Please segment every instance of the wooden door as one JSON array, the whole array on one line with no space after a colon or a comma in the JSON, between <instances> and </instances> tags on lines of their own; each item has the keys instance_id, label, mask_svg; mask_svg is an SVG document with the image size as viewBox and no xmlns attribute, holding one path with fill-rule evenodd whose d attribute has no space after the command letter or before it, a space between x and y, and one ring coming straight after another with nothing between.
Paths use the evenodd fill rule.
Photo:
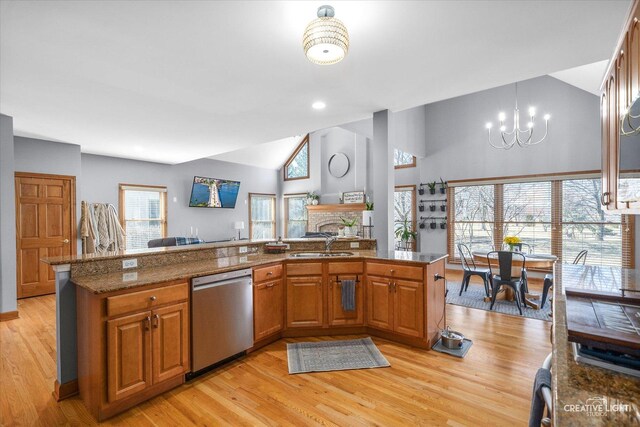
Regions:
<instances>
[{"instance_id":1,"label":"wooden door","mask_svg":"<svg viewBox=\"0 0 640 427\"><path fill-rule=\"evenodd\" d=\"M394 280L392 287L394 295L394 331L403 334L416 337L422 337L424 333L424 304L423 283L403 280Z\"/></svg>"},{"instance_id":2,"label":"wooden door","mask_svg":"<svg viewBox=\"0 0 640 427\"><path fill-rule=\"evenodd\" d=\"M322 276L309 276L307 277L287 277L287 327L323 327L323 305Z\"/></svg>"},{"instance_id":3,"label":"wooden door","mask_svg":"<svg viewBox=\"0 0 640 427\"><path fill-rule=\"evenodd\" d=\"M144 312L107 321L107 356L108 399L110 403L135 394L147 388L152 383L151 356L151 333L150 329L151 319L151 312Z\"/></svg>"},{"instance_id":4,"label":"wooden door","mask_svg":"<svg viewBox=\"0 0 640 427\"><path fill-rule=\"evenodd\" d=\"M355 311L344 311L342 307L342 282L336 281L335 277L329 279L329 290L328 309L329 317L328 322L330 326L351 325L362 325L364 321L364 316L363 283L356 281L355 288ZM360 276L340 275L340 280L356 280Z\"/></svg>"},{"instance_id":5,"label":"wooden door","mask_svg":"<svg viewBox=\"0 0 640 427\"><path fill-rule=\"evenodd\" d=\"M367 288L367 325L373 327L385 330L393 330L393 295L390 284L391 279L379 277L370 277L366 278Z\"/></svg>"},{"instance_id":6,"label":"wooden door","mask_svg":"<svg viewBox=\"0 0 640 427\"><path fill-rule=\"evenodd\" d=\"M76 241L75 224L75 177L16 173L15 182L17 269L17 297L22 298L53 293L55 292L55 274L50 266L40 261L41 258L76 254Z\"/></svg>"},{"instance_id":7,"label":"wooden door","mask_svg":"<svg viewBox=\"0 0 640 427\"><path fill-rule=\"evenodd\" d=\"M153 350L152 354L153 380L154 384L187 372L189 365L189 317L188 304L184 302L157 309L152 312L152 342Z\"/></svg>"},{"instance_id":8,"label":"wooden door","mask_svg":"<svg viewBox=\"0 0 640 427\"><path fill-rule=\"evenodd\" d=\"M282 330L284 326L284 287L282 279L261 283L254 286L254 341L258 341Z\"/></svg>"}]
</instances>

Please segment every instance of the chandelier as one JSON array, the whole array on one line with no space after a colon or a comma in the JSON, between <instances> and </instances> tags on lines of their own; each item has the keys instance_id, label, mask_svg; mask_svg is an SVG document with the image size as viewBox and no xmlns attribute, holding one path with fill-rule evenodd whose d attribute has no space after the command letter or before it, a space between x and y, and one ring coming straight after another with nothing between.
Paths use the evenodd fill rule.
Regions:
<instances>
[{"instance_id":1,"label":"chandelier","mask_svg":"<svg viewBox=\"0 0 640 427\"><path fill-rule=\"evenodd\" d=\"M640 118L640 114L635 115L631 112L631 108L627 109L623 109L621 112L620 127L620 134L624 136L631 136L635 135L640 134L640 125L638 124L633 125L632 120L637 123Z\"/></svg>"},{"instance_id":2,"label":"chandelier","mask_svg":"<svg viewBox=\"0 0 640 427\"><path fill-rule=\"evenodd\" d=\"M503 149L507 150L511 148L516 144L522 147L526 147L536 145L540 143L546 138L548 131L548 124L550 117L549 113L544 115L545 126L544 133L540 139L536 140L534 138L536 111L534 107L529 107L529 120L524 131L520 126L520 113L518 107L518 86L517 81L515 84L516 92L513 127L509 132L505 124L506 114L501 111L498 116L500 135L497 144L492 141L491 130L493 125L490 121L486 125L488 136L489 144L496 149Z\"/></svg>"},{"instance_id":3,"label":"chandelier","mask_svg":"<svg viewBox=\"0 0 640 427\"><path fill-rule=\"evenodd\" d=\"M315 64L324 65L331 65L339 62L346 56L349 46L349 39L348 32L344 24L339 20L334 17L335 11L333 7L328 5L323 5L318 8L317 14L318 18L310 22L306 28L303 37L303 48L308 59Z\"/></svg>"}]
</instances>

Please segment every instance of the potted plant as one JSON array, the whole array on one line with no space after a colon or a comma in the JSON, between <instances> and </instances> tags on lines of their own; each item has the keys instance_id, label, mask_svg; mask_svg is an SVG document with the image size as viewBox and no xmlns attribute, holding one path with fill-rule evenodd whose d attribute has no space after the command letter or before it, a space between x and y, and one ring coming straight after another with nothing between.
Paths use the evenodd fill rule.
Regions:
<instances>
[{"instance_id":1,"label":"potted plant","mask_svg":"<svg viewBox=\"0 0 640 427\"><path fill-rule=\"evenodd\" d=\"M427 183L427 185L429 188L429 193L433 195L434 194L436 193L436 185L437 185L436 181L434 181L430 183Z\"/></svg>"},{"instance_id":2,"label":"potted plant","mask_svg":"<svg viewBox=\"0 0 640 427\"><path fill-rule=\"evenodd\" d=\"M362 220L362 225L365 226L372 226L373 224L373 217L374 203L372 202L365 202L365 210L363 211Z\"/></svg>"},{"instance_id":3,"label":"potted plant","mask_svg":"<svg viewBox=\"0 0 640 427\"><path fill-rule=\"evenodd\" d=\"M395 236L400 239L404 247L408 248L411 241L416 239L417 235L417 232L413 231L411 225L406 218L403 222L396 224L395 231Z\"/></svg>"},{"instance_id":4,"label":"potted plant","mask_svg":"<svg viewBox=\"0 0 640 427\"><path fill-rule=\"evenodd\" d=\"M515 248L515 246L521 243L521 239L519 237L515 236L505 236L503 242L508 245L511 251L513 252Z\"/></svg>"},{"instance_id":5,"label":"potted plant","mask_svg":"<svg viewBox=\"0 0 640 427\"><path fill-rule=\"evenodd\" d=\"M342 223L345 227L345 236L348 237L352 237L356 235L357 233L357 228L356 226L357 222L357 218L349 219L341 218Z\"/></svg>"},{"instance_id":6,"label":"potted plant","mask_svg":"<svg viewBox=\"0 0 640 427\"><path fill-rule=\"evenodd\" d=\"M425 229L426 228L426 224L423 222L422 221L419 225L420 230L421 229Z\"/></svg>"},{"instance_id":7,"label":"potted plant","mask_svg":"<svg viewBox=\"0 0 640 427\"><path fill-rule=\"evenodd\" d=\"M418 191L419 195L424 195L425 189L424 191L423 185L425 184L420 183Z\"/></svg>"},{"instance_id":8,"label":"potted plant","mask_svg":"<svg viewBox=\"0 0 640 427\"><path fill-rule=\"evenodd\" d=\"M442 229L446 229L446 220L443 219L440 224L440 228Z\"/></svg>"},{"instance_id":9,"label":"potted plant","mask_svg":"<svg viewBox=\"0 0 640 427\"><path fill-rule=\"evenodd\" d=\"M436 212L436 207L435 203L432 202L430 206L430 211L434 212L435 210Z\"/></svg>"},{"instance_id":10,"label":"potted plant","mask_svg":"<svg viewBox=\"0 0 640 427\"><path fill-rule=\"evenodd\" d=\"M434 219L432 219L430 223L430 229L436 229L437 225L436 220Z\"/></svg>"},{"instance_id":11,"label":"potted plant","mask_svg":"<svg viewBox=\"0 0 640 427\"><path fill-rule=\"evenodd\" d=\"M320 196L316 194L314 193L316 192L309 192L311 193L307 193L307 204L314 205L318 205Z\"/></svg>"},{"instance_id":12,"label":"potted plant","mask_svg":"<svg viewBox=\"0 0 640 427\"><path fill-rule=\"evenodd\" d=\"M422 212L426 209L425 208L423 204L421 202L419 206L419 211Z\"/></svg>"},{"instance_id":13,"label":"potted plant","mask_svg":"<svg viewBox=\"0 0 640 427\"><path fill-rule=\"evenodd\" d=\"M442 212L446 211L446 204L443 202L440 207L440 209Z\"/></svg>"},{"instance_id":14,"label":"potted plant","mask_svg":"<svg viewBox=\"0 0 640 427\"><path fill-rule=\"evenodd\" d=\"M442 180L442 178L440 178L440 193L442 194L446 194L446 189L447 185L445 181Z\"/></svg>"}]
</instances>

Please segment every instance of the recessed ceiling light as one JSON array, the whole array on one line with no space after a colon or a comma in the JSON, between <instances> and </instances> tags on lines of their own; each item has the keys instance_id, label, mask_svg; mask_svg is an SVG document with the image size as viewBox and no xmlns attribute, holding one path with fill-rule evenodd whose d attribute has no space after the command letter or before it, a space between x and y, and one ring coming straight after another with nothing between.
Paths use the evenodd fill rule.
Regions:
<instances>
[{"instance_id":1,"label":"recessed ceiling light","mask_svg":"<svg viewBox=\"0 0 640 427\"><path fill-rule=\"evenodd\" d=\"M323 102L321 101L317 101L312 104L312 108L317 110L321 110L325 108L326 106L327 105Z\"/></svg>"}]
</instances>

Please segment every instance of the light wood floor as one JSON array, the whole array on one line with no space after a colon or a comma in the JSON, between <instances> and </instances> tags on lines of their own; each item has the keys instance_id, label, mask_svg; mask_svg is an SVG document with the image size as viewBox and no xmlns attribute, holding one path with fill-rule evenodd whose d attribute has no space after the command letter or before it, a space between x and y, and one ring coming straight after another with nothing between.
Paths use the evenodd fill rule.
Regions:
<instances>
[{"instance_id":1,"label":"light wood floor","mask_svg":"<svg viewBox=\"0 0 640 427\"><path fill-rule=\"evenodd\" d=\"M155 425L338 425L342 426L363 425L527 425L533 376L550 350L549 323L449 305L446 316L452 328L462 331L475 342L465 360L431 351L424 351L374 338L376 344L391 364L391 368L293 375L287 375L286 342L303 341L299 339L281 340L137 407L104 423L108 425L150 426ZM20 319L0 323L0 425L80 425L95 424L77 396L56 404L52 396L55 373L55 301L53 295L19 301Z\"/></svg>"}]
</instances>

